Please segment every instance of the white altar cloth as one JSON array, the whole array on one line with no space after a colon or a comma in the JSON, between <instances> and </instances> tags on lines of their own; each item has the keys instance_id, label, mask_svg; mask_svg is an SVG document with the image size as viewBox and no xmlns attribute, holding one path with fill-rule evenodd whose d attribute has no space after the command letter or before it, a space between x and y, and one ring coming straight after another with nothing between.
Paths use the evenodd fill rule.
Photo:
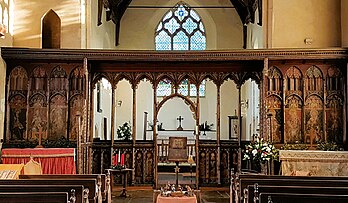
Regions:
<instances>
[{"instance_id":1,"label":"white altar cloth","mask_svg":"<svg viewBox=\"0 0 348 203\"><path fill-rule=\"evenodd\" d=\"M280 150L279 156L281 163L282 171L282 175L287 175L306 174L313 176L348 176L348 151L330 151L308 150Z\"/></svg>"}]
</instances>

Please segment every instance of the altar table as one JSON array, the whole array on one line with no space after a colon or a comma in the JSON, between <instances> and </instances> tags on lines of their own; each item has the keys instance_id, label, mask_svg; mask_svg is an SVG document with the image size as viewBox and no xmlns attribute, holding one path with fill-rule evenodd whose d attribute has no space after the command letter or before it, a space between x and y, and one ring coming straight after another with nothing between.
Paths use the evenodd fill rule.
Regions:
<instances>
[{"instance_id":1,"label":"altar table","mask_svg":"<svg viewBox=\"0 0 348 203\"><path fill-rule=\"evenodd\" d=\"M330 151L308 150L280 150L279 156L281 164L282 175L298 175L302 176L306 175L315 176L348 176L348 151Z\"/></svg>"},{"instance_id":2,"label":"altar table","mask_svg":"<svg viewBox=\"0 0 348 203\"><path fill-rule=\"evenodd\" d=\"M42 171L43 174L76 174L75 155L75 148L26 148L22 149L14 148L6 148L2 150L2 164L24 164L28 162L31 156L37 162L41 163Z\"/></svg>"},{"instance_id":3,"label":"altar table","mask_svg":"<svg viewBox=\"0 0 348 203\"><path fill-rule=\"evenodd\" d=\"M188 197L189 196L177 197L166 197L159 195L158 194L156 203L197 203L197 201L196 196Z\"/></svg>"}]
</instances>

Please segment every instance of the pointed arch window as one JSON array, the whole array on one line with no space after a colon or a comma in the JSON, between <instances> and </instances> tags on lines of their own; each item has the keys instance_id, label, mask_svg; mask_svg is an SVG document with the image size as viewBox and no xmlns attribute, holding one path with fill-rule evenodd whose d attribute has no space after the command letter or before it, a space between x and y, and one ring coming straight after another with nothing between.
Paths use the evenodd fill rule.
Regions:
<instances>
[{"instance_id":1,"label":"pointed arch window","mask_svg":"<svg viewBox=\"0 0 348 203\"><path fill-rule=\"evenodd\" d=\"M156 30L155 35L155 46L156 50L206 50L206 37L205 28L203 23L200 17L197 12L188 5L183 2L180 2L167 12L159 23ZM185 96L196 96L197 92L194 84L190 84L189 80L184 80L179 86L178 92ZM157 96L161 97L163 96L167 96L173 92L173 88L171 84L165 81L161 81L158 85L157 92ZM205 87L206 81L204 80L201 84L199 88L199 95L204 98L205 95Z\"/></svg>"},{"instance_id":2,"label":"pointed arch window","mask_svg":"<svg viewBox=\"0 0 348 203\"><path fill-rule=\"evenodd\" d=\"M206 50L206 39L205 28L203 23L200 17L196 11L183 2L179 2L179 3L167 12L159 23L156 30L155 35L155 44L156 50Z\"/></svg>"}]
</instances>

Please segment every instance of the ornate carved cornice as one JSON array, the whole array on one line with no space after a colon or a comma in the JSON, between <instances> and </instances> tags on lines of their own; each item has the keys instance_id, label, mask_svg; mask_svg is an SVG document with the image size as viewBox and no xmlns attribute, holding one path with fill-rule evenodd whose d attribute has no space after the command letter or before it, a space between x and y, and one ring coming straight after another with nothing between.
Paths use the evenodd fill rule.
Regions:
<instances>
[{"instance_id":1,"label":"ornate carved cornice","mask_svg":"<svg viewBox=\"0 0 348 203\"><path fill-rule=\"evenodd\" d=\"M98 62L99 61L119 62L126 61L136 61L140 62L145 61L156 61L160 62L169 61L188 61L192 62L207 61L236 61L259 60L264 60L264 58L268 58L270 60L303 59L348 59L348 49L343 48L321 49L269 49L247 50L212 51L188 51L184 52L180 51L161 52L155 51L127 51L105 50L75 49L35 49L21 48L5 47L1 49L1 54L3 59L34 60L45 60L49 59L61 61L69 60L72 61L82 61L86 57L90 61Z\"/></svg>"}]
</instances>

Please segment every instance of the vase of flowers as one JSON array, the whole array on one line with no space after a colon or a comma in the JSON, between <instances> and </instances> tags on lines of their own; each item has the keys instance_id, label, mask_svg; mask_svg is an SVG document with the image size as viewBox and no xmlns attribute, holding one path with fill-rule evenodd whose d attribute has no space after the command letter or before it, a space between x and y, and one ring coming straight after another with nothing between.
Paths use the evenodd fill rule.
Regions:
<instances>
[{"instance_id":1,"label":"vase of flowers","mask_svg":"<svg viewBox=\"0 0 348 203\"><path fill-rule=\"evenodd\" d=\"M125 122L123 125L119 126L118 130L117 128L117 132L118 138L120 138L126 140L130 140L132 136L132 132L131 127L129 122Z\"/></svg>"},{"instance_id":2,"label":"vase of flowers","mask_svg":"<svg viewBox=\"0 0 348 203\"><path fill-rule=\"evenodd\" d=\"M258 135L255 135L253 141L248 145L246 145L246 148L244 152L243 160L250 160L251 164L254 165L255 169L260 172L265 173L270 169L269 165L271 160L275 160L279 158L278 157L279 152L274 146L272 143L266 141Z\"/></svg>"}]
</instances>

